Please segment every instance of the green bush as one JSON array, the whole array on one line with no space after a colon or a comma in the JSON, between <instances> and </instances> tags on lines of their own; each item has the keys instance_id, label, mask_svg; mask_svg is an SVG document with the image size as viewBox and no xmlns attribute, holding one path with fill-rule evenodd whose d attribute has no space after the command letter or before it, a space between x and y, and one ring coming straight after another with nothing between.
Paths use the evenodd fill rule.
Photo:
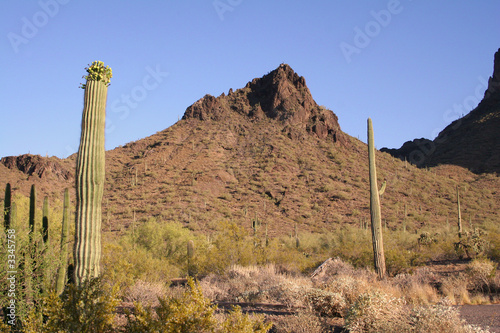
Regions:
<instances>
[{"instance_id":1,"label":"green bush","mask_svg":"<svg viewBox=\"0 0 500 333\"><path fill-rule=\"evenodd\" d=\"M193 279L189 278L188 283L189 288L185 292L180 298L171 297L165 298L159 298L160 305L155 310L151 307L144 308L140 303L136 303L135 314L127 313L127 318L128 322L125 328L126 333L154 333L158 332L187 333L197 332L244 333L250 332L263 333L268 331L272 325L264 324L262 318L252 319L247 315L243 315L240 308L234 309L227 317L223 323L219 323L215 317L215 313L217 306L212 304L210 300L204 296L199 285L195 283Z\"/></svg>"},{"instance_id":2,"label":"green bush","mask_svg":"<svg viewBox=\"0 0 500 333\"><path fill-rule=\"evenodd\" d=\"M100 278L87 279L79 286L72 284L68 286L60 298L54 291L44 298L44 309L43 313L46 322L40 325L38 332L56 333L71 333L75 332L86 333L97 333L114 332L114 328L115 310L120 301L117 297L118 291L116 287L113 288L107 284ZM31 321L32 326L36 326L33 321Z\"/></svg>"}]
</instances>

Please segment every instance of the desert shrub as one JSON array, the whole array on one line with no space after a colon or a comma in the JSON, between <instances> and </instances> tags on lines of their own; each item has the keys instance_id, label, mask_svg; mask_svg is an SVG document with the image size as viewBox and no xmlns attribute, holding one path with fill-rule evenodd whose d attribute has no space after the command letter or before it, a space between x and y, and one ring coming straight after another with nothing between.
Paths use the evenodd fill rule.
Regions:
<instances>
[{"instance_id":1,"label":"desert shrub","mask_svg":"<svg viewBox=\"0 0 500 333\"><path fill-rule=\"evenodd\" d=\"M113 288L107 284L100 278L93 278L85 281L80 287L73 284L69 285L60 298L54 291L44 299L44 314L46 321L38 332L76 332L87 333L114 332L114 326L115 310L120 300L117 298L118 290L116 286Z\"/></svg>"},{"instance_id":2,"label":"desert shrub","mask_svg":"<svg viewBox=\"0 0 500 333\"><path fill-rule=\"evenodd\" d=\"M357 267L373 267L373 252L371 240L371 234L366 230L362 230L352 227L343 227L335 233L330 239L330 243L329 247L331 248L330 255L332 257L339 257L343 260L352 264Z\"/></svg>"},{"instance_id":3,"label":"desert shrub","mask_svg":"<svg viewBox=\"0 0 500 333\"><path fill-rule=\"evenodd\" d=\"M254 252L254 248L252 240L247 237L248 235L245 229L234 222L222 221L216 225L216 231L212 236L207 246L198 253L198 270L201 275L212 273L223 274L226 269L234 265L240 265L247 266L255 263Z\"/></svg>"},{"instance_id":4,"label":"desert shrub","mask_svg":"<svg viewBox=\"0 0 500 333\"><path fill-rule=\"evenodd\" d=\"M275 333L287 333L291 332L298 333L321 333L326 331L325 325L314 313L306 311L300 311L296 314L291 316L279 316L274 320L275 324Z\"/></svg>"},{"instance_id":5,"label":"desert shrub","mask_svg":"<svg viewBox=\"0 0 500 333\"><path fill-rule=\"evenodd\" d=\"M124 301L129 302L139 302L143 304L149 304L149 305L158 303L158 298L166 295L167 291L165 283L142 281L144 280L138 280L124 292Z\"/></svg>"},{"instance_id":6,"label":"desert shrub","mask_svg":"<svg viewBox=\"0 0 500 333\"><path fill-rule=\"evenodd\" d=\"M446 297L454 304L470 304L470 297L469 292L467 288L468 282L468 278L462 274L457 275L459 276L450 276L446 278L442 281L441 289L441 293Z\"/></svg>"},{"instance_id":7,"label":"desert shrub","mask_svg":"<svg viewBox=\"0 0 500 333\"><path fill-rule=\"evenodd\" d=\"M487 233L483 230L478 228L474 228L474 230L465 232L461 234L461 238L459 242L455 243L455 249L458 255L462 258L464 254L469 258L473 258L484 255L489 250L490 244L487 238L486 239Z\"/></svg>"},{"instance_id":8,"label":"desert shrub","mask_svg":"<svg viewBox=\"0 0 500 333\"><path fill-rule=\"evenodd\" d=\"M410 330L409 323L408 312L404 303L401 299L395 298L379 291L362 293L353 305L349 309L345 319L345 328L350 332L405 332Z\"/></svg>"},{"instance_id":9,"label":"desert shrub","mask_svg":"<svg viewBox=\"0 0 500 333\"><path fill-rule=\"evenodd\" d=\"M433 332L438 333L446 333L450 332L459 333L486 332L479 328L469 325L463 320L460 317L458 309L451 306L449 302L445 301L434 305L422 307L416 307L412 309L410 323L413 328L412 332L421 333Z\"/></svg>"},{"instance_id":10,"label":"desert shrub","mask_svg":"<svg viewBox=\"0 0 500 333\"><path fill-rule=\"evenodd\" d=\"M240 307L235 307L226 317L224 321L221 326L221 329L217 332L224 333L265 333L269 331L272 327L272 323L265 324L264 321L263 316L254 315L252 318L247 314L243 314Z\"/></svg>"},{"instance_id":11,"label":"desert shrub","mask_svg":"<svg viewBox=\"0 0 500 333\"><path fill-rule=\"evenodd\" d=\"M144 308L140 303L136 303L135 314L127 314L127 323L124 330L129 333L168 332L184 333L199 332L233 332L237 333L256 332L262 333L267 332L270 328L271 324L264 324L262 317L251 318L247 315L243 315L240 309L234 309L226 318L224 322L220 323L216 320L215 313L217 306L213 305L210 300L203 295L201 287L197 284L192 279L188 279L188 288L180 298L175 297L159 298L160 305L155 310L151 306Z\"/></svg>"},{"instance_id":12,"label":"desert shrub","mask_svg":"<svg viewBox=\"0 0 500 333\"><path fill-rule=\"evenodd\" d=\"M436 277L434 273L432 273L428 267L422 267L417 269L411 274L405 273L395 276L392 281L393 285L400 290L401 297L403 297L407 303L418 305L423 305L436 303L440 298L435 288L430 284L435 281Z\"/></svg>"},{"instance_id":13,"label":"desert shrub","mask_svg":"<svg viewBox=\"0 0 500 333\"><path fill-rule=\"evenodd\" d=\"M0 333L10 333L11 331L12 326L7 324L2 321L4 320L0 320Z\"/></svg>"},{"instance_id":14,"label":"desert shrub","mask_svg":"<svg viewBox=\"0 0 500 333\"><path fill-rule=\"evenodd\" d=\"M331 280L325 289L332 292L339 293L344 299L346 308L345 309L341 316L345 316L348 309L351 306L355 303L359 296L359 295L372 289L372 286L364 279L355 278L351 276L342 276Z\"/></svg>"},{"instance_id":15,"label":"desert shrub","mask_svg":"<svg viewBox=\"0 0 500 333\"><path fill-rule=\"evenodd\" d=\"M151 307L144 308L140 303L136 303L134 315L127 314L127 319L126 332L134 333L161 332L212 332L217 323L214 314L216 307L211 304L210 300L204 297L200 288L191 278L188 282L189 288L180 299L171 297L166 298L159 297L159 305L156 310Z\"/></svg>"},{"instance_id":16,"label":"desert shrub","mask_svg":"<svg viewBox=\"0 0 500 333\"><path fill-rule=\"evenodd\" d=\"M309 280L304 278L285 275L278 273L274 265L260 267L254 266L248 267L234 266L222 275L211 274L201 281L201 285L206 295L211 299L219 301L262 302L268 302L284 304L290 306L304 306L305 290L311 288L311 284Z\"/></svg>"},{"instance_id":17,"label":"desert shrub","mask_svg":"<svg viewBox=\"0 0 500 333\"><path fill-rule=\"evenodd\" d=\"M172 278L179 276L182 269L180 266L172 263L166 258L155 257L153 253L143 248L139 247L134 248L126 244L114 243L110 242L104 244L102 262L103 270L103 277L107 280L119 285L121 290L125 291L137 281L140 280L151 282L165 282Z\"/></svg>"},{"instance_id":18,"label":"desert shrub","mask_svg":"<svg viewBox=\"0 0 500 333\"><path fill-rule=\"evenodd\" d=\"M490 292L494 277L495 277L497 268L497 264L489 259L483 258L485 259L474 259L467 265L466 269L466 273L468 277L468 288L472 290L486 291Z\"/></svg>"},{"instance_id":19,"label":"desert shrub","mask_svg":"<svg viewBox=\"0 0 500 333\"><path fill-rule=\"evenodd\" d=\"M6 307L11 299L8 295L11 275L10 271L18 271L15 275L15 297L16 327L24 327L23 323L34 313L41 316L41 307L44 297L55 283L56 273L60 264L58 256L59 246L51 246L50 243L45 244L42 239L41 227L41 211L36 213L40 218L35 220L35 231L32 235L30 241L28 221L29 199L16 194L14 200L17 206L17 224L11 226L8 232L0 232L0 262L4 263L2 268L8 268L7 264L12 265L9 269L0 269L0 307ZM49 233L49 242L57 242L55 238L51 238L53 233ZM8 244L9 240L15 242L15 246ZM12 261L12 255L16 259Z\"/></svg>"},{"instance_id":20,"label":"desert shrub","mask_svg":"<svg viewBox=\"0 0 500 333\"><path fill-rule=\"evenodd\" d=\"M343 317L346 309L346 302L342 294L319 289L309 289L306 293L306 299L312 311L321 317L327 317L331 318L336 317Z\"/></svg>"}]
</instances>

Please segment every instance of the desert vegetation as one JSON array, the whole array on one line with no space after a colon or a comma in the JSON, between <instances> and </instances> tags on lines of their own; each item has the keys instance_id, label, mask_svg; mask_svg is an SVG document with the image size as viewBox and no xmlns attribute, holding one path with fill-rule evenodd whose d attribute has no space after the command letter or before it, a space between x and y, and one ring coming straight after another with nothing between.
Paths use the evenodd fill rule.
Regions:
<instances>
[{"instance_id":1,"label":"desert vegetation","mask_svg":"<svg viewBox=\"0 0 500 333\"><path fill-rule=\"evenodd\" d=\"M236 91L218 98L208 95L187 109L183 122L153 136L105 154L103 144L105 99L112 70L96 61L87 70L81 144L79 154L68 159L76 164L75 190L44 190L42 181L32 177L29 195L22 194L27 181L6 184L2 205L5 231L0 238L0 259L9 269L0 271L1 305L5 321L0 323L0 331L11 332L334 332L485 332L484 328L474 327L463 321L455 305L499 302L500 276L496 269L500 260L500 227L498 223L498 175L473 173L446 165L424 170L375 150L369 119L369 147L342 132L332 112L315 104L303 80L286 65ZM304 112L304 104L312 105L310 122L295 126L279 123L274 113L264 118L269 95L257 103L247 96L274 85L275 79L294 93L279 111L285 120ZM216 114L203 106L209 102L218 106ZM216 121L230 112L235 113L223 123ZM74 179L64 178L63 186ZM57 187L53 179L45 183Z\"/></svg>"},{"instance_id":2,"label":"desert vegetation","mask_svg":"<svg viewBox=\"0 0 500 333\"><path fill-rule=\"evenodd\" d=\"M122 236L104 239L102 276L77 287L68 285L61 297L56 291L57 272L61 262L61 246L47 246L43 240L41 207L37 207L33 241L37 244L30 290L25 279L19 281L18 315L20 332L73 332L77 326L79 331L86 332L85 327L102 327L102 332L175 332L174 325L201 325L208 332L222 332L229 327L242 327L240 332L263 332L273 324L278 332L325 332L341 326L352 332L392 331L424 332L430 327L440 327L436 332L481 332L460 321L455 304L487 304L498 301L500 278L497 272L499 233L498 226L487 224L477 229L482 246L461 261L457 261L463 254L455 245L458 241L457 228L425 229L419 234L383 228L388 278L381 280L375 275L370 231L362 226L344 226L333 232L323 233L299 232L295 235L269 237L263 227L250 231L230 221L221 221L215 231L208 235L190 230L177 222L159 221L154 218L142 222ZM11 200L16 203L16 231L18 238L18 254L29 250L29 199L17 194ZM63 198L49 206L49 239L51 244L60 244L63 212ZM279 315L264 309L264 316L246 315L239 308L231 309L228 304L258 308L259 304L282 305ZM173 286L170 282L190 275L196 277L185 286ZM1 283L5 287L7 275L2 271ZM200 317L185 315L187 310L196 312ZM2 237L2 249L6 249L6 237ZM0 254L5 261L8 254L5 250Z\"/></svg>"}]
</instances>

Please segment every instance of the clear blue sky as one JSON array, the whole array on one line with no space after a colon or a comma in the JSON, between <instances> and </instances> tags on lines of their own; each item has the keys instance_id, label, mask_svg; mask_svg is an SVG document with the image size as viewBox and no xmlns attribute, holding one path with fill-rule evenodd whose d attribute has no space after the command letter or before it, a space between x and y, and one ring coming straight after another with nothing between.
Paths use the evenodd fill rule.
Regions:
<instances>
[{"instance_id":1,"label":"clear blue sky","mask_svg":"<svg viewBox=\"0 0 500 333\"><path fill-rule=\"evenodd\" d=\"M53 0L25 1L5 0L0 2L0 47L2 74L0 94L0 157L28 153L64 157L78 151L84 92L79 87L87 65L94 60L102 60L114 70L108 93L106 150L153 134L174 124L187 107L207 93L217 96L231 88L240 88L255 77L260 77L285 62L304 78L317 103L337 113L342 130L366 142L366 117L373 117L376 147L398 147L407 140L422 137L432 138L463 111L467 113L484 93L484 82L492 74L494 53L500 46L500 1L421 0L379 1L204 0L200 1L131 1L119 0L99 1Z\"/></svg>"}]
</instances>

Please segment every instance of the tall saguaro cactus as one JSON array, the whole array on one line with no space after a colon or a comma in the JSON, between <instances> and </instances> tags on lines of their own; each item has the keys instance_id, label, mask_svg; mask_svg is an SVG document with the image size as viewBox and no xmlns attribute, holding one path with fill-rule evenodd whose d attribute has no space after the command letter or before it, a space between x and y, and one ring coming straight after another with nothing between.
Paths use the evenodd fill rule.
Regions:
<instances>
[{"instance_id":1,"label":"tall saguaro cactus","mask_svg":"<svg viewBox=\"0 0 500 333\"><path fill-rule=\"evenodd\" d=\"M100 272L101 242L101 204L103 195L105 176L105 149L104 145L105 125L105 111L107 95L107 87L112 76L111 69L99 61L94 61L87 69L88 75L84 76L86 83L81 85L84 90L84 105L82 119L82 126L80 143L78 153L76 171L76 190L77 198L75 237L74 250L75 272L75 282L80 285L86 278L97 277Z\"/></svg>"},{"instance_id":2,"label":"tall saguaro cactus","mask_svg":"<svg viewBox=\"0 0 500 333\"><path fill-rule=\"evenodd\" d=\"M374 136L372 122L371 118L368 118L368 144L369 166L370 192L370 208L371 222L372 238L374 257L374 264L377 275L381 279L385 277L386 271L384 250L383 243L382 229L379 190L377 184L377 176L375 158Z\"/></svg>"},{"instance_id":3,"label":"tall saguaro cactus","mask_svg":"<svg viewBox=\"0 0 500 333\"><path fill-rule=\"evenodd\" d=\"M4 203L4 224L5 230L9 229L10 228L11 216L11 187L10 183L7 183L6 185Z\"/></svg>"}]
</instances>

